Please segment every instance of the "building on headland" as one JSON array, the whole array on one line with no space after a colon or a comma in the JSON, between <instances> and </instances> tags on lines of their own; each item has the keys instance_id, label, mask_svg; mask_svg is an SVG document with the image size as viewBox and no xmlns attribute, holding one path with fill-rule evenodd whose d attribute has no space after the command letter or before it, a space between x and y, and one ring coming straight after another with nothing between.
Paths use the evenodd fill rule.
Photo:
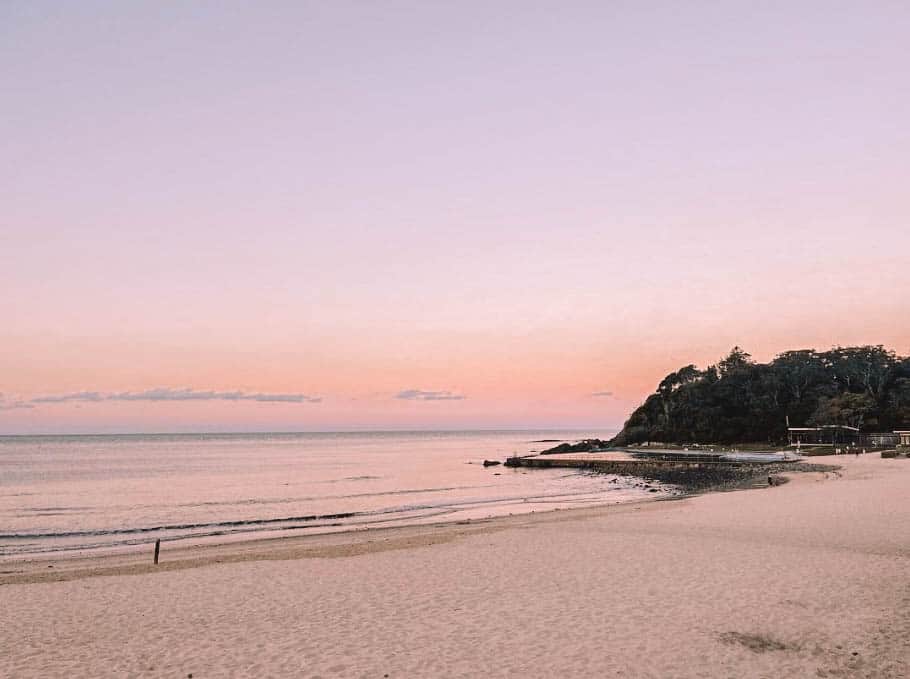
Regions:
<instances>
[{"instance_id":1,"label":"building on headland","mask_svg":"<svg viewBox=\"0 0 910 679\"><path fill-rule=\"evenodd\" d=\"M886 448L898 445L899 441L899 435L894 432L879 432L875 433L861 434L859 444L865 446Z\"/></svg>"},{"instance_id":2,"label":"building on headland","mask_svg":"<svg viewBox=\"0 0 910 679\"><path fill-rule=\"evenodd\" d=\"M898 445L910 445L910 431L878 432L862 433L858 428L842 425L825 425L816 427L788 427L788 438L790 446L860 446L876 448L892 447Z\"/></svg>"},{"instance_id":3,"label":"building on headland","mask_svg":"<svg viewBox=\"0 0 910 679\"><path fill-rule=\"evenodd\" d=\"M816 427L788 427L788 433L789 445L793 446L808 445L812 446L819 445L854 445L859 442L860 430L854 427L839 425L824 425Z\"/></svg>"}]
</instances>

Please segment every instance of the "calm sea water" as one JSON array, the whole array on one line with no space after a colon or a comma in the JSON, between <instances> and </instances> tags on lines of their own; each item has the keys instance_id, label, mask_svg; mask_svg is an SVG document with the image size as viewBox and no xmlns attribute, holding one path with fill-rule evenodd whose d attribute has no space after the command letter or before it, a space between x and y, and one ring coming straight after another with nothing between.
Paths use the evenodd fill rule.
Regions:
<instances>
[{"instance_id":1,"label":"calm sea water","mask_svg":"<svg viewBox=\"0 0 910 679\"><path fill-rule=\"evenodd\" d=\"M0 559L61 552L137 549L155 541L209 542L284 534L333 531L488 516L660 497L636 485L637 480L566 470L521 470L481 466L484 458L502 459L515 452L522 454L552 446L539 439L573 440L609 436L608 432L486 431L478 432L381 432L343 433L71 436L0 436Z\"/></svg>"}]
</instances>

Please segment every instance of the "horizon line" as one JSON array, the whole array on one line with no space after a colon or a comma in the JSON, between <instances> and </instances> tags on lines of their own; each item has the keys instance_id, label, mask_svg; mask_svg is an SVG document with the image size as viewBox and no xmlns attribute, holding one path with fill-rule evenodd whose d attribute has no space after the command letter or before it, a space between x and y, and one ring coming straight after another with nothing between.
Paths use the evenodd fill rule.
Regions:
<instances>
[{"instance_id":1,"label":"horizon line","mask_svg":"<svg viewBox=\"0 0 910 679\"><path fill-rule=\"evenodd\" d=\"M317 430L258 430L236 431L149 431L97 432L67 432L11 433L0 433L0 438L51 437L142 436L194 436L213 435L217 436L325 434L390 433L459 433L482 432L582 432L596 430L619 431L621 427L610 426L570 427L557 427L549 426L537 428L522 427L490 428L465 428L443 429L426 428L414 429L373 429L369 428L359 429Z\"/></svg>"}]
</instances>

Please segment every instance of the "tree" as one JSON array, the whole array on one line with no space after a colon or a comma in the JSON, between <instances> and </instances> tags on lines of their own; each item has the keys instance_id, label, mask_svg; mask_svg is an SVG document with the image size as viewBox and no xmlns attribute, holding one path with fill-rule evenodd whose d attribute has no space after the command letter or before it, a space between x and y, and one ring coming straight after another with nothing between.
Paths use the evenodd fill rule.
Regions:
<instances>
[{"instance_id":1,"label":"tree","mask_svg":"<svg viewBox=\"0 0 910 679\"><path fill-rule=\"evenodd\" d=\"M718 367L721 377L746 369L753 364L751 355L744 351L739 346L735 346L731 351L729 355L718 363Z\"/></svg>"},{"instance_id":2,"label":"tree","mask_svg":"<svg viewBox=\"0 0 910 679\"><path fill-rule=\"evenodd\" d=\"M889 425L892 429L905 428L910 428L910 378L901 377L896 379L888 395L887 404L887 408L883 418Z\"/></svg>"},{"instance_id":3,"label":"tree","mask_svg":"<svg viewBox=\"0 0 910 679\"><path fill-rule=\"evenodd\" d=\"M873 410L875 406L875 400L868 394L859 394L847 392L832 398L822 398L817 409L810 420L811 424L820 426L827 425L842 425L861 428L865 419Z\"/></svg>"},{"instance_id":4,"label":"tree","mask_svg":"<svg viewBox=\"0 0 910 679\"><path fill-rule=\"evenodd\" d=\"M886 350L882 345L856 347L838 348L826 353L837 378L843 382L847 391L856 392L864 391L874 398L878 399L887 383L889 374L898 364L897 358L893 352Z\"/></svg>"},{"instance_id":5,"label":"tree","mask_svg":"<svg viewBox=\"0 0 910 679\"><path fill-rule=\"evenodd\" d=\"M691 382L701 377L701 373L694 365L690 364L673 373L666 376L660 383L657 391L661 394L666 395L671 393L684 384Z\"/></svg>"}]
</instances>

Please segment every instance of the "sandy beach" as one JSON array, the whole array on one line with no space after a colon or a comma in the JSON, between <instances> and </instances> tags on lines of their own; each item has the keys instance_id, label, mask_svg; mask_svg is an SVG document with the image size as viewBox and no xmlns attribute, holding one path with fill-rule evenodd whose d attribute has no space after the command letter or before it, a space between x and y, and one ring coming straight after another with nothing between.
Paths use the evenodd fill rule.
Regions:
<instances>
[{"instance_id":1,"label":"sandy beach","mask_svg":"<svg viewBox=\"0 0 910 679\"><path fill-rule=\"evenodd\" d=\"M5 563L0 578L0 675L7 677L212 677L237 676L374 677L907 677L910 665L910 462L882 459L877 455L812 459L842 466L840 474L796 474L789 483L771 488L703 495L686 499L508 517L485 521L264 541L189 550L165 548L160 566L151 566L151 555Z\"/></svg>"}]
</instances>

